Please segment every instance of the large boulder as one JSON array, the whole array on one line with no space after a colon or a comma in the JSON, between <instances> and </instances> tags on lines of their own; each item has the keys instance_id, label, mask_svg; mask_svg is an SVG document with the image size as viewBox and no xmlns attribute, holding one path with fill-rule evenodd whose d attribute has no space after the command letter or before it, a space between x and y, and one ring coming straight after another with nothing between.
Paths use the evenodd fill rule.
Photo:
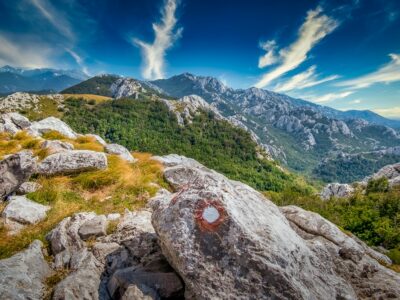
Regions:
<instances>
[{"instance_id":1,"label":"large boulder","mask_svg":"<svg viewBox=\"0 0 400 300\"><path fill-rule=\"evenodd\" d=\"M144 298L154 296L154 299L159 299L161 295L170 297L183 294L183 283L167 262L162 254L157 242L157 238L151 224L151 212L144 211L132 212L127 211L120 219L115 232L104 236L92 236L89 246L82 238L81 233L88 224L96 223L99 219L104 220L105 216L92 213L79 213L65 219L54 228L47 237L50 244L52 253L55 257L54 268L60 268L65 267L71 270L70 274L55 287L53 299L119 299L123 294L126 299L136 299L132 295L143 295Z\"/></svg>"},{"instance_id":2,"label":"large boulder","mask_svg":"<svg viewBox=\"0 0 400 300\"><path fill-rule=\"evenodd\" d=\"M181 276L185 282L187 296L197 299L350 299L373 297L374 292L382 298L395 297L400 294L400 276L381 265L355 242L344 240L342 244L329 237L339 232L330 230L323 232L320 227L315 233L300 234L288 220L279 208L261 194L244 184L230 180L218 173L201 166L193 166L192 161L181 158L179 164L167 166L164 173L165 178L175 189L176 193L159 195L150 202L153 208L152 223L157 234L162 251L172 266Z\"/></svg>"},{"instance_id":3,"label":"large boulder","mask_svg":"<svg viewBox=\"0 0 400 300\"><path fill-rule=\"evenodd\" d=\"M51 271L44 257L41 249L42 245L41 241L35 240L27 249L7 259L0 260L0 298L10 300L22 300L29 299L36 300L43 299L45 288L45 278L51 275Z\"/></svg>"},{"instance_id":4,"label":"large boulder","mask_svg":"<svg viewBox=\"0 0 400 300\"><path fill-rule=\"evenodd\" d=\"M348 184L336 183L330 183L325 186L322 191L320 195L323 200L328 200L334 197L339 198L345 198L349 197L353 194L355 190L352 186Z\"/></svg>"},{"instance_id":5,"label":"large boulder","mask_svg":"<svg viewBox=\"0 0 400 300\"><path fill-rule=\"evenodd\" d=\"M33 173L35 172L36 168L37 158L33 157L33 153L30 151L22 151L12 155L10 155L1 161L0 162L0 201L10 194L17 190L21 184L28 180Z\"/></svg>"},{"instance_id":6,"label":"large boulder","mask_svg":"<svg viewBox=\"0 0 400 300\"><path fill-rule=\"evenodd\" d=\"M74 139L77 138L77 134L65 123L57 118L53 117L49 117L47 118L37 122L33 122L29 129L30 132L35 135L40 135L50 131L56 131L68 138Z\"/></svg>"},{"instance_id":7,"label":"large boulder","mask_svg":"<svg viewBox=\"0 0 400 300\"><path fill-rule=\"evenodd\" d=\"M12 134L16 134L17 132L26 128L30 126L31 122L25 117L17 113L11 112L13 113L8 113L1 115L0 116L0 132L4 131Z\"/></svg>"},{"instance_id":8,"label":"large boulder","mask_svg":"<svg viewBox=\"0 0 400 300\"><path fill-rule=\"evenodd\" d=\"M388 165L382 168L377 172L371 176L364 179L364 182L368 183L368 180L373 179L375 180L383 177L388 179L390 187L391 186L398 185L400 182L400 163L395 163L397 164Z\"/></svg>"},{"instance_id":9,"label":"large boulder","mask_svg":"<svg viewBox=\"0 0 400 300\"><path fill-rule=\"evenodd\" d=\"M135 162L136 160L131 154L128 149L121 145L117 144L109 144L105 146L105 151L110 154L118 155L119 156L123 159L129 162Z\"/></svg>"},{"instance_id":10,"label":"large boulder","mask_svg":"<svg viewBox=\"0 0 400 300\"><path fill-rule=\"evenodd\" d=\"M38 166L37 172L42 175L46 175L67 174L93 170L99 170L107 168L107 159L105 154L101 152L97 152L88 150L75 150L73 151L66 151L53 154L45 158Z\"/></svg>"}]
</instances>

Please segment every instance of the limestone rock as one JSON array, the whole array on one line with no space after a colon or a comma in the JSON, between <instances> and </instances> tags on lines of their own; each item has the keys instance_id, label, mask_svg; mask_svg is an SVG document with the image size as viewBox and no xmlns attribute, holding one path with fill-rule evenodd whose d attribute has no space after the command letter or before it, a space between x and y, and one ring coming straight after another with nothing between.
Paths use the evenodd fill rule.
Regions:
<instances>
[{"instance_id":1,"label":"limestone rock","mask_svg":"<svg viewBox=\"0 0 400 300\"><path fill-rule=\"evenodd\" d=\"M16 134L17 132L26 128L30 126L31 124L29 120L25 117L17 113L12 112L14 113L8 113L1 115L0 116L0 132L4 131L12 134Z\"/></svg>"},{"instance_id":2,"label":"limestone rock","mask_svg":"<svg viewBox=\"0 0 400 300\"><path fill-rule=\"evenodd\" d=\"M104 153L86 150L75 150L71 151L65 151L60 153L56 153L51 155L47 157L39 164L38 169L38 173L44 175L68 174L86 171L95 170L99 170L107 168L107 159Z\"/></svg>"},{"instance_id":3,"label":"limestone rock","mask_svg":"<svg viewBox=\"0 0 400 300\"><path fill-rule=\"evenodd\" d=\"M156 300L160 299L156 292L152 289L145 286L141 286L139 287L136 285L129 285L121 299L122 300L133 300L131 299L140 300Z\"/></svg>"},{"instance_id":4,"label":"limestone rock","mask_svg":"<svg viewBox=\"0 0 400 300\"><path fill-rule=\"evenodd\" d=\"M320 195L323 200L328 200L333 197L342 198L350 197L354 192L355 190L352 186L348 184L334 183L330 183L325 186L322 191Z\"/></svg>"},{"instance_id":5,"label":"limestone rock","mask_svg":"<svg viewBox=\"0 0 400 300\"><path fill-rule=\"evenodd\" d=\"M106 146L107 144L103 138L98 135L94 134L86 134L85 136L93 138L99 143L103 146Z\"/></svg>"},{"instance_id":6,"label":"limestone rock","mask_svg":"<svg viewBox=\"0 0 400 300\"><path fill-rule=\"evenodd\" d=\"M29 129L31 132L41 134L51 131L56 131L60 133L64 136L68 138L74 139L77 138L77 134L65 123L57 118L53 117L49 117L47 118L37 122L33 122Z\"/></svg>"},{"instance_id":7,"label":"limestone rock","mask_svg":"<svg viewBox=\"0 0 400 300\"><path fill-rule=\"evenodd\" d=\"M30 193L32 193L38 190L43 187L38 183L36 182L23 182L16 191L17 194L20 195L24 195Z\"/></svg>"},{"instance_id":8,"label":"limestone rock","mask_svg":"<svg viewBox=\"0 0 400 300\"><path fill-rule=\"evenodd\" d=\"M75 149L74 148L74 146L70 143L57 140L46 140L41 144L41 148L43 149L47 149L49 155L52 154L66 151Z\"/></svg>"},{"instance_id":9,"label":"limestone rock","mask_svg":"<svg viewBox=\"0 0 400 300\"><path fill-rule=\"evenodd\" d=\"M31 94L22 92L16 92L4 98L0 102L0 111L10 112L11 111L23 110L27 110L35 108L39 102L40 98L38 95Z\"/></svg>"},{"instance_id":10,"label":"limestone rock","mask_svg":"<svg viewBox=\"0 0 400 300\"><path fill-rule=\"evenodd\" d=\"M11 155L0 161L0 201L4 199L8 195L16 191L21 184L27 181L34 172L36 168L37 159L33 157L32 151L22 151L15 154Z\"/></svg>"},{"instance_id":11,"label":"limestone rock","mask_svg":"<svg viewBox=\"0 0 400 300\"><path fill-rule=\"evenodd\" d=\"M81 239L86 240L92 237L95 237L102 236L106 235L107 223L107 218L103 215L101 216L97 216L84 222L81 226L79 230L79 234L81 238Z\"/></svg>"},{"instance_id":12,"label":"limestone rock","mask_svg":"<svg viewBox=\"0 0 400 300\"><path fill-rule=\"evenodd\" d=\"M351 299L375 297L374 293L382 298L390 298L400 294L400 276L379 264L366 250L353 239L345 237L337 227L322 218L303 218L299 211L287 218L274 204L259 193L246 185L226 178L222 175L203 166L197 167L184 164L165 168L164 177L176 190L176 194L159 196L151 201L153 209L152 222L164 255L185 282L187 294L197 299ZM297 224L305 224L300 229L291 219L296 215Z\"/></svg>"},{"instance_id":13,"label":"limestone rock","mask_svg":"<svg viewBox=\"0 0 400 300\"><path fill-rule=\"evenodd\" d=\"M7 205L2 214L2 217L18 222L22 224L35 224L46 218L46 212L51 208L48 206L42 205L38 203L32 201L28 199L24 196L12 196L9 200Z\"/></svg>"},{"instance_id":14,"label":"limestone rock","mask_svg":"<svg viewBox=\"0 0 400 300\"><path fill-rule=\"evenodd\" d=\"M124 146L117 144L109 144L105 146L105 151L110 154L114 154L119 156L123 159L129 162L135 162L136 160L131 154Z\"/></svg>"},{"instance_id":15,"label":"limestone rock","mask_svg":"<svg viewBox=\"0 0 400 300\"><path fill-rule=\"evenodd\" d=\"M47 276L51 275L51 271L44 257L41 249L42 245L41 241L35 240L26 250L22 251L7 259L0 260L0 298L10 300L23 300L27 299L38 300L43 298L45 286L44 282Z\"/></svg>"},{"instance_id":16,"label":"limestone rock","mask_svg":"<svg viewBox=\"0 0 400 300\"><path fill-rule=\"evenodd\" d=\"M388 178L389 182L389 186L393 186L399 183L400 181L400 163L395 163L397 164L388 165L382 168L377 172L370 177L369 177L365 180L368 181L368 179L378 179L382 177Z\"/></svg>"}]
</instances>

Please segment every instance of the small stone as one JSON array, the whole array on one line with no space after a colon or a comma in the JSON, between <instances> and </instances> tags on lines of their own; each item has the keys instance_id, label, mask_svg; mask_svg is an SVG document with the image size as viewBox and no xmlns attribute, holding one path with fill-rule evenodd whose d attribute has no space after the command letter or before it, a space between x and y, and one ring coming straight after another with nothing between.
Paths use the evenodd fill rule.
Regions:
<instances>
[{"instance_id":1,"label":"small stone","mask_svg":"<svg viewBox=\"0 0 400 300\"><path fill-rule=\"evenodd\" d=\"M129 162L135 162L136 160L131 154L124 146L117 144L109 144L105 146L105 149L106 153L117 155L121 157L123 159Z\"/></svg>"},{"instance_id":2,"label":"small stone","mask_svg":"<svg viewBox=\"0 0 400 300\"><path fill-rule=\"evenodd\" d=\"M24 195L26 194L35 192L41 188L43 186L36 182L23 182L20 187L16 190L16 193L19 195Z\"/></svg>"},{"instance_id":3,"label":"small stone","mask_svg":"<svg viewBox=\"0 0 400 300\"><path fill-rule=\"evenodd\" d=\"M95 218L89 220L82 224L82 225L79 229L79 233L80 237L84 240L86 240L92 237L97 237L106 235L107 223L107 219L104 215L100 215L100 216L93 217Z\"/></svg>"}]
</instances>

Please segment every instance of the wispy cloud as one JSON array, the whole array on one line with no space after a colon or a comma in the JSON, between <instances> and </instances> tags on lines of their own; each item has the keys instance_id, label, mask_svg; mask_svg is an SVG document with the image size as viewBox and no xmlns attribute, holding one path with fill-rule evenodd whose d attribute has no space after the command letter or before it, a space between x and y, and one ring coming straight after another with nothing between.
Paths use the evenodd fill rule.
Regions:
<instances>
[{"instance_id":1,"label":"wispy cloud","mask_svg":"<svg viewBox=\"0 0 400 300\"><path fill-rule=\"evenodd\" d=\"M52 64L48 57L51 57L52 49L46 45L39 43L39 42L30 40L27 36L23 36L19 38L15 36L9 37L4 34L5 33L0 33L0 65L9 64L15 66L22 66L32 68L36 68L48 66Z\"/></svg>"},{"instance_id":2,"label":"wispy cloud","mask_svg":"<svg viewBox=\"0 0 400 300\"><path fill-rule=\"evenodd\" d=\"M357 99L350 101L349 104L359 104L363 101L360 99Z\"/></svg>"},{"instance_id":3,"label":"wispy cloud","mask_svg":"<svg viewBox=\"0 0 400 300\"><path fill-rule=\"evenodd\" d=\"M161 14L162 14L161 19L159 24L155 23L152 24L155 36L154 40L152 44L147 43L138 39L133 39L134 44L141 48L144 66L142 72L142 76L147 79L155 79L164 78L165 60L166 51L171 48L176 40L180 38L182 32L182 28L176 29L177 19L175 15L179 0L167 0Z\"/></svg>"},{"instance_id":4,"label":"wispy cloud","mask_svg":"<svg viewBox=\"0 0 400 300\"><path fill-rule=\"evenodd\" d=\"M345 92L334 93L330 93L319 96L311 95L305 96L301 98L304 98L306 100L308 100L317 103L325 103L340 99L345 98L354 93L354 91L343 91Z\"/></svg>"},{"instance_id":5,"label":"wispy cloud","mask_svg":"<svg viewBox=\"0 0 400 300\"><path fill-rule=\"evenodd\" d=\"M307 56L311 49L322 39L333 31L338 26L339 22L336 20L324 14L321 7L317 7L316 9L308 11L306 19L299 30L299 35L297 40L286 48L279 50L279 57L280 65L271 71L263 75L261 79L256 83L256 87L262 88L269 84L272 81L290 71L296 68L307 59Z\"/></svg>"},{"instance_id":6,"label":"wispy cloud","mask_svg":"<svg viewBox=\"0 0 400 300\"><path fill-rule=\"evenodd\" d=\"M268 41L260 43L260 48L267 52L263 55L259 57L258 68L263 68L267 66L272 65L278 62L279 58L276 54L275 52L277 47L276 42L277 41L271 40Z\"/></svg>"},{"instance_id":7,"label":"wispy cloud","mask_svg":"<svg viewBox=\"0 0 400 300\"><path fill-rule=\"evenodd\" d=\"M80 66L81 70L85 75L89 76L91 75L87 67L85 66L83 58L74 51L70 49L67 48L66 50L74 59L76 63Z\"/></svg>"},{"instance_id":8,"label":"wispy cloud","mask_svg":"<svg viewBox=\"0 0 400 300\"><path fill-rule=\"evenodd\" d=\"M389 118L393 118L400 119L400 106L398 106L396 107L376 109L371 109L375 112L379 114Z\"/></svg>"},{"instance_id":9,"label":"wispy cloud","mask_svg":"<svg viewBox=\"0 0 400 300\"><path fill-rule=\"evenodd\" d=\"M45 0L29 0L32 5L39 11L44 18L56 28L60 31L59 32L72 41L75 38L70 24L66 18L53 7L49 1Z\"/></svg>"},{"instance_id":10,"label":"wispy cloud","mask_svg":"<svg viewBox=\"0 0 400 300\"><path fill-rule=\"evenodd\" d=\"M381 83L386 83L386 84L397 81L400 81L400 54L388 54L391 58L390 62L381 67L377 70L368 74L352 79L344 81L337 83L337 86L348 87L355 89L359 89L368 87L374 84Z\"/></svg>"},{"instance_id":11,"label":"wispy cloud","mask_svg":"<svg viewBox=\"0 0 400 300\"><path fill-rule=\"evenodd\" d=\"M274 89L274 91L279 92L285 92L297 89L302 89L314 86L330 81L331 81L336 79L340 77L337 75L333 75L320 79L318 74L316 74L316 67L317 66L313 65L305 71L297 74L286 81L282 83L277 84Z\"/></svg>"}]
</instances>

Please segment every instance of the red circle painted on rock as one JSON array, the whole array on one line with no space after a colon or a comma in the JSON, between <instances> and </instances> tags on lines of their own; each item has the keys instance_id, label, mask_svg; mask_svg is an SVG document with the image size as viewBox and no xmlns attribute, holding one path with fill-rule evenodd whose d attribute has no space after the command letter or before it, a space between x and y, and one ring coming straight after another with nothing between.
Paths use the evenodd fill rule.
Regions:
<instances>
[{"instance_id":1,"label":"red circle painted on rock","mask_svg":"<svg viewBox=\"0 0 400 300\"><path fill-rule=\"evenodd\" d=\"M205 200L200 200L197 204L194 214L195 219L201 230L206 231L213 231L217 230L219 226L223 223L226 217L225 209L223 207L220 201L213 199L203 199ZM204 217L205 211L205 210L209 208L214 208L218 213L218 219L217 217L215 221L209 221Z\"/></svg>"}]
</instances>

